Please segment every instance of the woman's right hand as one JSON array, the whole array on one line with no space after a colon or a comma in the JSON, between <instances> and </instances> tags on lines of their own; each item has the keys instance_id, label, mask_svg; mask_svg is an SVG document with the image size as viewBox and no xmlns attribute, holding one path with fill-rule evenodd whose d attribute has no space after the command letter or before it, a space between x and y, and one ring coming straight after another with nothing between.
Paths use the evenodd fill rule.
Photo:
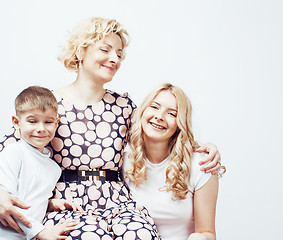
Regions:
<instances>
[{"instance_id":1,"label":"woman's right hand","mask_svg":"<svg viewBox=\"0 0 283 240\"><path fill-rule=\"evenodd\" d=\"M27 209L31 206L28 206L24 203L12 195L7 191L4 189L0 187L0 222L5 226L9 226L16 230L19 234L23 232L15 220L16 218L20 221L25 225L30 228L31 227L31 223L19 212L18 212L14 206L16 206L23 209Z\"/></svg>"}]
</instances>

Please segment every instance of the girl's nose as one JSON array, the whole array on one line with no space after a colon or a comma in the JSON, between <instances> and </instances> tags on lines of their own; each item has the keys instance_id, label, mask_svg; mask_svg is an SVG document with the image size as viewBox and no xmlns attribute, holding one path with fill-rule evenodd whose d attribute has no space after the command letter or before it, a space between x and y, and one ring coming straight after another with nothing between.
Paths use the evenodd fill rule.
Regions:
<instances>
[{"instance_id":1,"label":"girl's nose","mask_svg":"<svg viewBox=\"0 0 283 240\"><path fill-rule=\"evenodd\" d=\"M154 118L155 116L155 119L162 121L164 120L164 116L163 112L159 111L155 114Z\"/></svg>"}]
</instances>

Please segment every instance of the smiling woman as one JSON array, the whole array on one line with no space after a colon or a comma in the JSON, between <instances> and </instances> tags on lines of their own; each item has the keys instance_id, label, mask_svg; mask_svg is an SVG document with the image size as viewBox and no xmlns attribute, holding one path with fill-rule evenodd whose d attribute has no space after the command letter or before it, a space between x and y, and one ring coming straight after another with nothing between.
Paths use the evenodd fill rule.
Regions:
<instances>
[{"instance_id":1,"label":"smiling woman","mask_svg":"<svg viewBox=\"0 0 283 240\"><path fill-rule=\"evenodd\" d=\"M93 75L97 80L97 84L99 83L102 85L112 80L113 77L119 68L120 68L122 52L122 41L118 34L111 33L96 44L89 45L86 49L79 47L76 52L77 57L79 61L80 68L83 68L83 71L78 71L79 77L81 78L85 78L89 75Z\"/></svg>"}]
</instances>

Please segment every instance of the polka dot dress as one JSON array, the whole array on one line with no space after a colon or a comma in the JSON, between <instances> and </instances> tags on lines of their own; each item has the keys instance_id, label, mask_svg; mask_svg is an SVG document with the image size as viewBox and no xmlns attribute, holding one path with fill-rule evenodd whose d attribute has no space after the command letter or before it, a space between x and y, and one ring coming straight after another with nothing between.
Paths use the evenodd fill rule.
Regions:
<instances>
[{"instance_id":1,"label":"polka dot dress","mask_svg":"<svg viewBox=\"0 0 283 240\"><path fill-rule=\"evenodd\" d=\"M127 139L127 133L130 126L130 120L135 106L127 94L121 95L111 91L107 90L102 100L98 103L94 105L82 107L75 106L63 100L59 101L58 113L60 120L55 136L48 147L52 153L54 159L61 166L62 170L66 169L73 170L109 169L115 171L120 171L122 163L122 158ZM140 206L130 199L128 190L123 181L116 182L114 181L81 181L77 182L58 182L55 191L55 198L59 198L72 199L83 207L85 214L80 213L67 210L63 212L51 212L47 214L43 224L51 227L63 219L74 218L80 219L80 223L76 230L69 233L67 239L74 239L93 240L100 239L104 240L113 239L121 240L142 239L160 239L152 219L145 208ZM0 145L0 150L7 144L16 140L17 136L17 132L13 132L6 136L4 140Z\"/></svg>"}]
</instances>

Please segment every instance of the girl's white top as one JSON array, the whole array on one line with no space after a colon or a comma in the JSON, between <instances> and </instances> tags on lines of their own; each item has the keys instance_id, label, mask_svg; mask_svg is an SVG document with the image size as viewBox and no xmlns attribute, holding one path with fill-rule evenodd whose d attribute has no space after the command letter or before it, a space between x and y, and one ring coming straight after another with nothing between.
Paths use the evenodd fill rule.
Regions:
<instances>
[{"instance_id":1,"label":"girl's white top","mask_svg":"<svg viewBox=\"0 0 283 240\"><path fill-rule=\"evenodd\" d=\"M193 206L193 202L194 192L202 187L210 178L211 174L200 171L199 161L206 156L204 154L196 153L193 155L189 182L189 192L185 200L172 200L173 196L172 192L161 191L160 188L165 187L166 173L166 169L169 164L169 159L167 158L159 164L153 164L147 160L147 181L141 184L136 187L134 183L127 178L125 180L129 187L133 199L140 205L144 206L148 209L151 216L153 217L154 221L163 240L187 240L190 234L195 231L194 225ZM125 171L131 168L132 165L127 152L125 155L123 171L125 177Z\"/></svg>"}]
</instances>

